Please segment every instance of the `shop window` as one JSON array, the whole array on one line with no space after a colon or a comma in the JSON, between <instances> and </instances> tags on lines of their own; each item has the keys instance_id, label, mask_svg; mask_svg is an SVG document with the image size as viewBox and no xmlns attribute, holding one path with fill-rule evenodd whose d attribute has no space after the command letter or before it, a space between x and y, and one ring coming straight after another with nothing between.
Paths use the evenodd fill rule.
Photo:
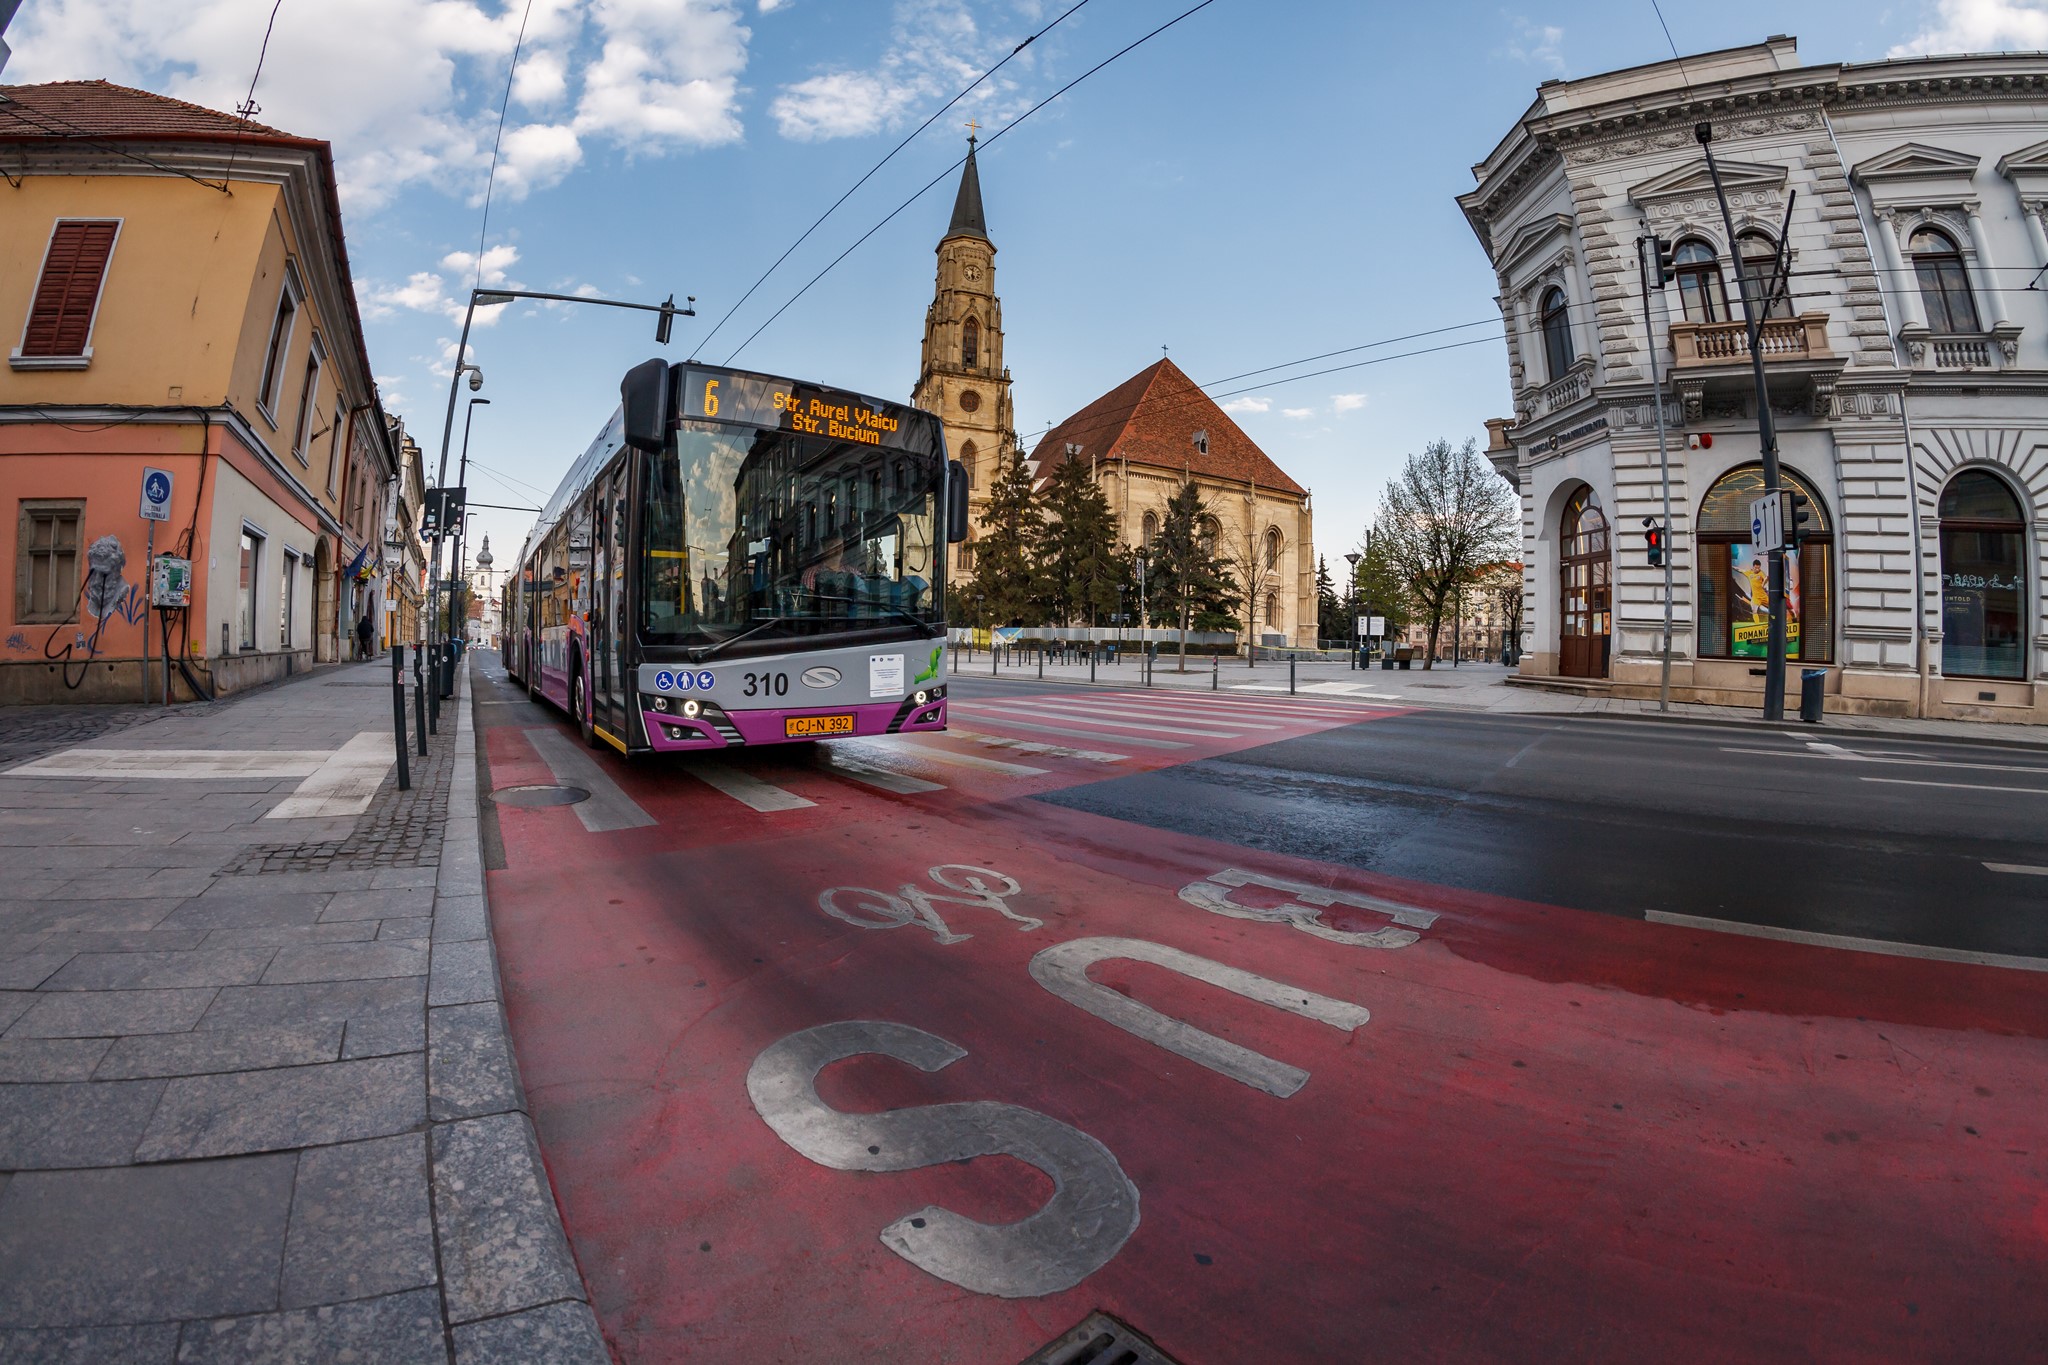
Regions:
<instances>
[{"instance_id":1,"label":"shop window","mask_svg":"<svg viewBox=\"0 0 2048 1365\"><path fill-rule=\"evenodd\" d=\"M1988 471L1970 469L1957 475L1946 487L1939 503L1942 598L1942 671L1950 675L2005 679L2025 678L2025 529L2020 502L2008 484Z\"/></svg>"},{"instance_id":2,"label":"shop window","mask_svg":"<svg viewBox=\"0 0 2048 1365\"><path fill-rule=\"evenodd\" d=\"M74 619L79 599L79 567L81 532L85 505L82 500L37 500L21 502L17 539L18 551L17 588L14 620L19 624L60 623Z\"/></svg>"},{"instance_id":3,"label":"shop window","mask_svg":"<svg viewBox=\"0 0 2048 1365\"><path fill-rule=\"evenodd\" d=\"M1699 609L1697 653L1703 658L1766 659L1768 651L1768 565L1750 544L1751 504L1764 494L1762 467L1750 464L1727 472L1714 485L1703 502L1696 527L1696 562ZM1822 501L1804 478L1781 468L1781 485L1804 494L1810 500L1808 530L1797 550L1786 555L1787 658L1806 662L1830 662L1833 656L1832 527Z\"/></svg>"},{"instance_id":4,"label":"shop window","mask_svg":"<svg viewBox=\"0 0 2048 1365\"><path fill-rule=\"evenodd\" d=\"M1548 378L1554 382L1563 378L1571 367L1574 358L1567 299L1563 289L1553 286L1543 297L1540 313L1540 324L1544 345Z\"/></svg>"},{"instance_id":5,"label":"shop window","mask_svg":"<svg viewBox=\"0 0 2048 1365\"><path fill-rule=\"evenodd\" d=\"M1954 241L1938 229L1924 227L1912 233L1909 250L1931 332L1938 334L1971 334L1979 331L1979 322L1962 257Z\"/></svg>"},{"instance_id":6,"label":"shop window","mask_svg":"<svg viewBox=\"0 0 2048 1365\"><path fill-rule=\"evenodd\" d=\"M79 365L90 359L90 338L105 274L120 227L119 221L61 220L54 225L15 362L56 361L74 359Z\"/></svg>"},{"instance_id":7,"label":"shop window","mask_svg":"<svg viewBox=\"0 0 2048 1365\"><path fill-rule=\"evenodd\" d=\"M1729 315L1721 269L1715 248L1697 238L1681 242L1674 251L1675 276L1685 321L1705 323L1724 321Z\"/></svg>"},{"instance_id":8,"label":"shop window","mask_svg":"<svg viewBox=\"0 0 2048 1365\"><path fill-rule=\"evenodd\" d=\"M238 643L241 650L257 649L257 613L256 604L262 547L265 537L246 526L241 533L237 607Z\"/></svg>"}]
</instances>

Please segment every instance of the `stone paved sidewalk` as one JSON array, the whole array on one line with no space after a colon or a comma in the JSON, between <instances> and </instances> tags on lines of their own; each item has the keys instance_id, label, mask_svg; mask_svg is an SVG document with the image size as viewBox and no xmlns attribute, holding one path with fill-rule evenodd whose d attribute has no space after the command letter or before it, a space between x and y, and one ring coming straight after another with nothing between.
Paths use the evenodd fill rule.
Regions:
<instances>
[{"instance_id":1,"label":"stone paved sidewalk","mask_svg":"<svg viewBox=\"0 0 2048 1365\"><path fill-rule=\"evenodd\" d=\"M473 731L459 702L444 709L427 758L414 757L415 790L399 794L390 771L361 815L266 819L309 776L0 776L0 833L8 874L0 884L0 1361L608 1361L558 1220L505 1031L482 883ZM387 664L336 667L239 699L128 722L81 747L136 752L133 768L338 749L364 734L391 734Z\"/></svg>"},{"instance_id":2,"label":"stone paved sidewalk","mask_svg":"<svg viewBox=\"0 0 2048 1365\"><path fill-rule=\"evenodd\" d=\"M1507 714L1584 715L1660 718L1657 701L1586 695L1509 684L1510 670L1496 663L1439 664L1425 671L1418 661L1408 670L1353 670L1342 659L1299 662L1294 671L1295 696ZM1796 695L1789 699L1795 728L1912 735L2029 747L2048 746L2048 727L2029 724L1899 718L1828 713L1819 726L1798 726ZM1190 657L1187 673L1176 672L1171 657L1158 661L1150 683L1154 688L1278 695L1288 694L1290 670L1286 661L1263 659L1252 668L1241 658ZM970 659L963 650L949 658L949 671L956 677L1036 680L1042 671L1035 659L1004 657L992 675L989 651L980 649ZM1664 719L1739 726L1765 724L1755 710L1675 701ZM1129 655L1118 665L1099 661L1091 678L1096 684L1124 688L1146 686L1139 656ZM1090 683L1090 666L1082 664L1045 664L1042 675L1047 682Z\"/></svg>"}]
</instances>

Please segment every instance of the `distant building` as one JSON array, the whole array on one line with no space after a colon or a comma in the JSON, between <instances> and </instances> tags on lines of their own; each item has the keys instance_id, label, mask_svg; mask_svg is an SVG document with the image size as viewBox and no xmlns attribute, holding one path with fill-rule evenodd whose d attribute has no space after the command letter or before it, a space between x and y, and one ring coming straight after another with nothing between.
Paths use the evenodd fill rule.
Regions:
<instances>
[{"instance_id":1,"label":"distant building","mask_svg":"<svg viewBox=\"0 0 2048 1365\"><path fill-rule=\"evenodd\" d=\"M156 550L190 558L191 605L169 616L176 695L229 692L348 654L357 618L377 614L383 588L384 499L395 461L362 339L328 145L147 92L91 81L0 87L0 155L10 180L0 221L0 318L21 320L0 383L0 552L14 567L15 590L0 612L0 702L142 700L144 650L160 662L164 637L144 611L150 526ZM167 520L155 524L138 516L146 467L172 476Z\"/></svg>"},{"instance_id":2,"label":"distant building","mask_svg":"<svg viewBox=\"0 0 2048 1365\"><path fill-rule=\"evenodd\" d=\"M384 646L417 643L421 638L420 616L426 590L426 549L419 530L424 512L425 488L422 450L398 418L389 420L393 447L397 452L397 465L387 502L384 548L387 594L384 605Z\"/></svg>"},{"instance_id":3,"label":"distant building","mask_svg":"<svg viewBox=\"0 0 2048 1365\"><path fill-rule=\"evenodd\" d=\"M1161 359L1056 425L1035 447L1031 460L1041 481L1063 460L1087 461L1105 494L1124 545L1149 546L1166 516L1167 504L1187 481L1194 482L1210 512L1205 537L1241 581L1250 578L1253 620L1244 622L1246 638L1261 644L1314 648L1317 641L1317 608L1310 497L1169 359Z\"/></svg>"},{"instance_id":4,"label":"distant building","mask_svg":"<svg viewBox=\"0 0 2048 1365\"><path fill-rule=\"evenodd\" d=\"M1762 571L1750 544L1750 502L1762 493L1753 376L1738 279L1770 280L1784 233L1790 272L1764 305L1762 349L1785 483L1812 499L1812 531L1797 555L1794 669L1824 668L1830 707L1870 713L2048 722L2048 626L2041 589L2048 557L2048 294L2033 287L2048 264L2048 60L2037 52L1802 66L1791 38L1538 87L1533 106L1474 170L1478 186L1458 200L1498 275L1515 417L1495 424L1490 458L1522 491L1526 604L1523 673L1632 697L1656 694L1660 664L1665 572L1649 565L1642 527L1663 517L1656 423L1659 402L1670 430L1675 696L1754 706L1763 685ZM1673 244L1677 279L1654 295L1646 336L1636 243L1650 233ZM1733 224L1732 240L1693 127L1707 120Z\"/></svg>"}]
</instances>

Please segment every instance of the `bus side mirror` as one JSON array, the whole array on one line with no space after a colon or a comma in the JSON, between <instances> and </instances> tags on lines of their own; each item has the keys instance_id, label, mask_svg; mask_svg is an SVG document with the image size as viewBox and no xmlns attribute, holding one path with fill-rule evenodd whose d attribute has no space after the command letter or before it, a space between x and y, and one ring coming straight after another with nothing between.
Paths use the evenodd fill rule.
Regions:
<instances>
[{"instance_id":1,"label":"bus side mirror","mask_svg":"<svg viewBox=\"0 0 2048 1365\"><path fill-rule=\"evenodd\" d=\"M668 410L669 364L661 359L651 359L635 366L627 372L620 386L623 418L623 439L628 446L651 452L660 451L665 444Z\"/></svg>"},{"instance_id":2,"label":"bus side mirror","mask_svg":"<svg viewBox=\"0 0 2048 1365\"><path fill-rule=\"evenodd\" d=\"M947 541L951 544L963 543L967 538L969 526L969 490L966 471L961 461L949 461L947 467Z\"/></svg>"}]
</instances>

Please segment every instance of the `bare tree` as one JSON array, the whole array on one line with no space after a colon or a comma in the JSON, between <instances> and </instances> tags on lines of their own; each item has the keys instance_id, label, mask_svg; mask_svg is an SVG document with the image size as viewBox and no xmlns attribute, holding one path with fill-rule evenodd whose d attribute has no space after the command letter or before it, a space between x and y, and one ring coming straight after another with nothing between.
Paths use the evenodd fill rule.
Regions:
<instances>
[{"instance_id":1,"label":"bare tree","mask_svg":"<svg viewBox=\"0 0 2048 1365\"><path fill-rule=\"evenodd\" d=\"M1525 599L1524 592L1523 567L1519 562L1508 561L1483 569L1479 582L1501 627L1503 648L1510 648L1519 654Z\"/></svg>"},{"instance_id":2,"label":"bare tree","mask_svg":"<svg viewBox=\"0 0 2048 1365\"><path fill-rule=\"evenodd\" d=\"M1254 522L1248 514L1246 533L1241 540L1234 538L1221 558L1238 587L1236 596L1245 626L1248 666L1254 666L1261 607L1268 592L1278 579L1277 563L1262 543Z\"/></svg>"},{"instance_id":3,"label":"bare tree","mask_svg":"<svg viewBox=\"0 0 2048 1365\"><path fill-rule=\"evenodd\" d=\"M1375 520L1375 541L1384 536L1388 559L1409 592L1429 635L1424 668L1432 667L1444 618L1460 585L1469 583L1479 567L1511 558L1519 543L1519 505L1513 491L1478 452L1476 441L1470 439L1460 448L1438 439L1408 458L1400 475L1385 488Z\"/></svg>"}]
</instances>

